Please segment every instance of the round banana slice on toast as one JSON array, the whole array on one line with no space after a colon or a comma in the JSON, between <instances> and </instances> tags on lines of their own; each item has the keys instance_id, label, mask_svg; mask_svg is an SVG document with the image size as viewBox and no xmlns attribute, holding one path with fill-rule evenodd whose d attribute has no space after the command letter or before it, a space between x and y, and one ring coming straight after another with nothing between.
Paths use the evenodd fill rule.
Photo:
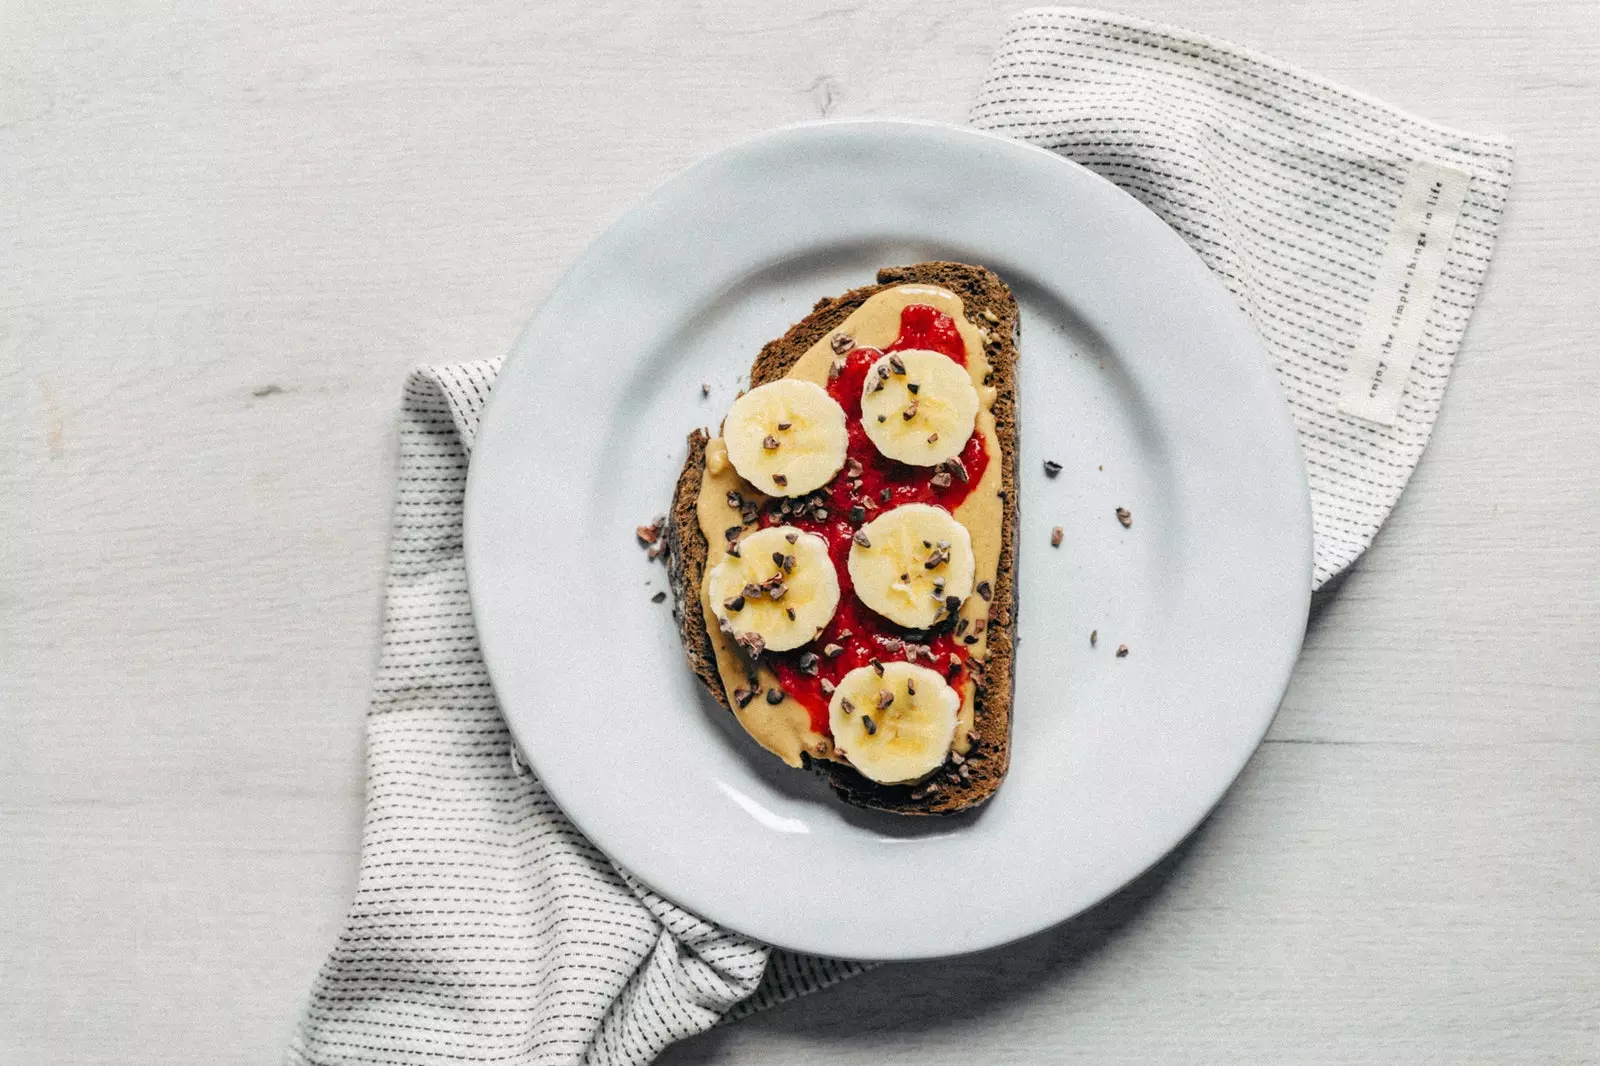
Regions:
<instances>
[{"instance_id":1,"label":"round banana slice on toast","mask_svg":"<svg viewBox=\"0 0 1600 1066\"><path fill-rule=\"evenodd\" d=\"M757 656L762 650L787 651L815 639L833 617L841 597L838 576L823 538L785 525L757 530L741 538L732 552L707 571L707 593L717 618L747 652Z\"/></svg>"},{"instance_id":2,"label":"round banana slice on toast","mask_svg":"<svg viewBox=\"0 0 1600 1066\"><path fill-rule=\"evenodd\" d=\"M829 722L836 749L860 774L877 783L894 784L916 781L937 769L945 760L954 739L961 697L935 670L905 662L892 662L853 669L838 682L830 701Z\"/></svg>"},{"instance_id":3,"label":"round banana slice on toast","mask_svg":"<svg viewBox=\"0 0 1600 1066\"><path fill-rule=\"evenodd\" d=\"M969 532L945 509L927 504L907 504L885 512L857 530L848 558L848 570L857 595L868 608L900 625L915 629L924 629L957 610L973 590L975 559Z\"/></svg>"},{"instance_id":4,"label":"round banana slice on toast","mask_svg":"<svg viewBox=\"0 0 1600 1066\"><path fill-rule=\"evenodd\" d=\"M862 398L862 426L868 437L884 456L915 466L934 466L960 454L972 434L980 402L967 369L941 353L918 349L910 349L886 354L874 362L864 382Z\"/></svg>"},{"instance_id":5,"label":"round banana slice on toast","mask_svg":"<svg viewBox=\"0 0 1600 1066\"><path fill-rule=\"evenodd\" d=\"M803 496L827 484L844 465L848 443L845 413L838 403L821 387L812 382L785 377L750 390L734 401L721 430L729 458L739 475L766 495L785 497Z\"/></svg>"}]
</instances>

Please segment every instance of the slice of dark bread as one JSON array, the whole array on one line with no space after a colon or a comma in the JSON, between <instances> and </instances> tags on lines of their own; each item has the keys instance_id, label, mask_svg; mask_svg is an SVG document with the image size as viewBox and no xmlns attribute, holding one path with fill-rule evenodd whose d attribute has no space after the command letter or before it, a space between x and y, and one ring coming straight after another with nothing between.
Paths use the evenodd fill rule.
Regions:
<instances>
[{"instance_id":1,"label":"slice of dark bread","mask_svg":"<svg viewBox=\"0 0 1600 1066\"><path fill-rule=\"evenodd\" d=\"M751 388L782 378L804 353L876 293L900 284L933 284L961 297L967 318L989 331L986 351L996 395L992 410L1000 446L1005 504L996 580L992 595L987 660L978 676L972 751L965 761L967 777L941 772L932 779L938 788L877 785L842 763L810 759L810 765L827 776L839 797L852 805L904 814L925 815L953 814L979 805L994 793L1008 769L1015 646L1015 547L1017 520L1016 464L1018 457L1018 342L1020 320L1015 298L998 276L985 268L954 262L933 261L879 270L878 283L818 301L809 315L762 349L750 372ZM697 429L689 435L687 459L679 479L667 524L669 576L674 593L681 638L689 664L717 700L731 712L698 596L709 549L698 522L697 501L704 473L707 431Z\"/></svg>"}]
</instances>

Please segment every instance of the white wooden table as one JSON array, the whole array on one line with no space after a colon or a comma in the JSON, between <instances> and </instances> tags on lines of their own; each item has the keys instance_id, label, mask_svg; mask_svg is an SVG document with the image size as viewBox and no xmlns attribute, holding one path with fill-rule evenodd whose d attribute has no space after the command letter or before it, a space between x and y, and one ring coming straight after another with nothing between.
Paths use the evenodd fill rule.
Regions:
<instances>
[{"instance_id":1,"label":"white wooden table","mask_svg":"<svg viewBox=\"0 0 1600 1066\"><path fill-rule=\"evenodd\" d=\"M7 1063L217 1064L273 1061L354 888L361 808L363 711L374 661L400 381L408 365L497 354L584 244L646 189L705 153L761 128L822 115L899 115L960 121L1011 6L965 0L505 4L310 0L173 14L159 3L0 5L0 1059ZM1270 738L1216 815L1176 858L1088 919L1008 950L940 966L893 967L674 1049L671 1062L1572 1062L1600 1060L1600 314L1600 123L1595 122L1600 19L1592 2L1336 3L1282 7L1245 0L1136 0L1129 10L1244 41L1452 125L1512 134L1520 156L1509 220L1431 447L1379 544L1314 618L1303 661Z\"/></svg>"}]
</instances>

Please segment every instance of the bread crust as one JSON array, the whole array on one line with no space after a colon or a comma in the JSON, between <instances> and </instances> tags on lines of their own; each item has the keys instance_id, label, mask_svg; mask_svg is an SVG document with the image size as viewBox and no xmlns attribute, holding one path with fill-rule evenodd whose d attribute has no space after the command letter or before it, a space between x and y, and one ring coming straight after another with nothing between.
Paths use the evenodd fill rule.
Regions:
<instances>
[{"instance_id":1,"label":"bread crust","mask_svg":"<svg viewBox=\"0 0 1600 1066\"><path fill-rule=\"evenodd\" d=\"M809 759L809 765L823 774L842 800L856 806L909 815L948 815L971 809L992 797L1009 767L1015 649L1018 420L1018 340L1021 321L1014 296L998 276L985 268L954 262L930 261L879 270L876 284L819 300L809 315L763 347L749 374L751 388L782 378L807 350L878 292L903 284L932 284L952 291L962 299L966 316L988 332L986 351L996 395L992 410L1001 457L1004 500L1000 549L991 605L987 660L979 676L974 704L974 748L965 760L967 778L936 775L937 789L873 783L843 763ZM680 637L690 666L720 704L731 712L698 594L709 550L698 522L697 503L704 472L708 433L698 428L688 436L688 454L676 488L667 526L669 577L675 598Z\"/></svg>"}]
</instances>

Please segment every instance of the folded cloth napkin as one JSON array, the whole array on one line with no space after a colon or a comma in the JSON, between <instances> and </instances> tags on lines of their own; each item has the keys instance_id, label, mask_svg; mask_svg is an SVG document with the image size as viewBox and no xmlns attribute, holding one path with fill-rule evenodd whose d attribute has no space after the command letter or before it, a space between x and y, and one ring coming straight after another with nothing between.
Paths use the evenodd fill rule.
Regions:
<instances>
[{"instance_id":1,"label":"folded cloth napkin","mask_svg":"<svg viewBox=\"0 0 1600 1066\"><path fill-rule=\"evenodd\" d=\"M1264 340L1298 428L1313 504L1316 588L1344 570L1366 549L1402 491L1433 429L1449 374L1487 268L1510 183L1510 142L1447 129L1242 47L1142 20L1079 9L1037 8L1015 16L983 81L969 119L974 126L1051 149L1119 184L1179 232L1231 289Z\"/></svg>"},{"instance_id":2,"label":"folded cloth napkin","mask_svg":"<svg viewBox=\"0 0 1600 1066\"><path fill-rule=\"evenodd\" d=\"M406 388L381 660L369 715L367 803L359 884L343 935L317 977L287 1058L292 1063L645 1064L672 1041L844 978L861 965L776 951L710 924L650 892L578 834L520 759L496 705L471 623L461 546L462 494L475 428L500 364L495 360L414 371ZM1314 498L1317 585L1347 567L1365 548L1396 500L1426 441L1488 260L1509 183L1510 155L1505 141L1452 132L1233 45L1129 18L1082 11L1038 8L1014 19L979 93L972 123L1054 149L1122 185L1179 231L1225 281L1263 335L1298 425Z\"/></svg>"},{"instance_id":3,"label":"folded cloth napkin","mask_svg":"<svg viewBox=\"0 0 1600 1066\"><path fill-rule=\"evenodd\" d=\"M649 1062L668 1043L712 1026L732 1009L754 1010L829 984L859 966L776 951L715 927L657 896L612 864L570 824L521 760L497 706L478 646L468 600L462 545L463 496L471 445L500 360L414 370L406 385L400 427L400 457L380 658L367 728L367 798L359 882L344 932L320 973L288 1057L290 1063L378 1063L625 1064Z\"/></svg>"}]
</instances>

